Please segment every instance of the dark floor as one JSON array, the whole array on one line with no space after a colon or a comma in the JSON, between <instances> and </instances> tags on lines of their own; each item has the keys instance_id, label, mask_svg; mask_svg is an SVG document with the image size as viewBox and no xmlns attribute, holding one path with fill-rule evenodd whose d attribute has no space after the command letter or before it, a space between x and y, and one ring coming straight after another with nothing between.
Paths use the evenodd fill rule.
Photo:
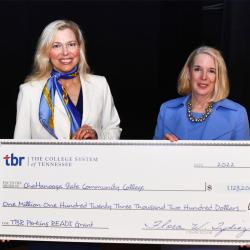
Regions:
<instances>
[{"instance_id":1,"label":"dark floor","mask_svg":"<svg viewBox=\"0 0 250 250\"><path fill-rule=\"evenodd\" d=\"M10 250L26 250L26 245L25 243L20 241L21 242L17 241L10 241L12 242L7 242L1 243L0 241L0 249L3 250L3 249Z\"/></svg>"},{"instance_id":2,"label":"dark floor","mask_svg":"<svg viewBox=\"0 0 250 250\"><path fill-rule=\"evenodd\" d=\"M102 243L101 246L101 250L146 250L159 250L161 249L161 245L157 245L137 244L119 244L109 243L111 244L106 243ZM11 242L1 243L0 241L0 250L28 250L27 243L24 241L9 241ZM250 245L246 246L237 248L240 250L250 250ZM49 250L47 247L43 250ZM67 250L71 250L71 248L67 248ZM62 248L65 249L65 247ZM60 249L58 248L57 248L55 249Z\"/></svg>"},{"instance_id":3,"label":"dark floor","mask_svg":"<svg viewBox=\"0 0 250 250\"><path fill-rule=\"evenodd\" d=\"M130 249L137 250L159 250L161 246L157 245L148 245L130 244L101 244L101 246L102 250L132 250ZM1 243L0 244L0 249L3 250L27 250L27 244L26 242L18 241L9 241L11 242ZM44 249L47 250L49 249Z\"/></svg>"}]
</instances>

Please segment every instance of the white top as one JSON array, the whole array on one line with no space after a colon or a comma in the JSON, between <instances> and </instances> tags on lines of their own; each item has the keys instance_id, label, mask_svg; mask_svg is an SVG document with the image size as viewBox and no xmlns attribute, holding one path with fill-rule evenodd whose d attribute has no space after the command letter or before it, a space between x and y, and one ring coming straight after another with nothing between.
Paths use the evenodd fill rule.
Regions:
<instances>
[{"instance_id":1,"label":"white top","mask_svg":"<svg viewBox=\"0 0 250 250\"><path fill-rule=\"evenodd\" d=\"M81 76L81 80L83 95L83 112L82 125L85 124L91 126L97 133L99 139L119 139L121 131L121 128L119 127L120 121L117 111L115 107L110 89L105 77L88 74L85 81ZM42 125L39 120L39 106L41 94L46 81L42 80L43 81L33 81L22 84L19 91L17 102L17 112L15 129L14 134L14 139L55 139ZM70 131L70 122L65 109L58 95L55 93L54 122L54 129L58 139L69 139Z\"/></svg>"}]
</instances>

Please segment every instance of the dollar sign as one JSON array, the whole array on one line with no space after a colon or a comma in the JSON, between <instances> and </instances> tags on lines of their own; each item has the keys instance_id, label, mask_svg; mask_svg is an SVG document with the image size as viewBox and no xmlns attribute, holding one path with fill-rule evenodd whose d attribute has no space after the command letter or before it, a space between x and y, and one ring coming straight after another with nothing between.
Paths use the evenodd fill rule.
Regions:
<instances>
[{"instance_id":1,"label":"dollar sign","mask_svg":"<svg viewBox=\"0 0 250 250\"><path fill-rule=\"evenodd\" d=\"M210 191L212 190L212 185L207 185L207 190Z\"/></svg>"}]
</instances>

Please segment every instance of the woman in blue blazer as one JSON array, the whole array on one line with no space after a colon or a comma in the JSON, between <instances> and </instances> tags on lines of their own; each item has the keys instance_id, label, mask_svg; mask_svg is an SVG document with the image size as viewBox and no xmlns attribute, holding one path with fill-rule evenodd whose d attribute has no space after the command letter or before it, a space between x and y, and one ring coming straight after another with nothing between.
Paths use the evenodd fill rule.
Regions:
<instances>
[{"instance_id":1,"label":"woman in blue blazer","mask_svg":"<svg viewBox=\"0 0 250 250\"><path fill-rule=\"evenodd\" d=\"M212 47L202 46L193 51L188 58L178 78L178 93L185 96L162 103L160 110L154 135L154 139L166 139L171 141L182 140L250 140L249 129L249 123L247 113L245 108L239 104L231 100L227 99L229 92L229 84L226 66L223 58L220 52Z\"/></svg>"},{"instance_id":2,"label":"woman in blue blazer","mask_svg":"<svg viewBox=\"0 0 250 250\"><path fill-rule=\"evenodd\" d=\"M188 58L179 76L178 83L178 93L184 96L179 98L165 102L161 106L154 135L154 139L166 139L171 141L184 140L249 140L249 125L247 113L245 108L239 104L228 99L229 89L229 84L226 66L222 56L218 50L206 46L202 46L193 51ZM172 245L165 245L160 248L164 250L238 250L238 246L216 246Z\"/></svg>"}]
</instances>

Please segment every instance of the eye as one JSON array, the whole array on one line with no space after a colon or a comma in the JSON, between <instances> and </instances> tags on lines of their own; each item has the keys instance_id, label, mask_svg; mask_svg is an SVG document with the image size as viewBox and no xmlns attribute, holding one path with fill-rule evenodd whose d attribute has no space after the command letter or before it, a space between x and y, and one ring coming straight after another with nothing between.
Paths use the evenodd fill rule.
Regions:
<instances>
[{"instance_id":1,"label":"eye","mask_svg":"<svg viewBox=\"0 0 250 250\"><path fill-rule=\"evenodd\" d=\"M192 68L194 69L192 70L197 71L201 71L201 68L196 66Z\"/></svg>"},{"instance_id":2,"label":"eye","mask_svg":"<svg viewBox=\"0 0 250 250\"><path fill-rule=\"evenodd\" d=\"M216 70L212 68L208 70L210 71L208 72L215 74L216 74Z\"/></svg>"},{"instance_id":3,"label":"eye","mask_svg":"<svg viewBox=\"0 0 250 250\"><path fill-rule=\"evenodd\" d=\"M60 44L53 44L52 47L54 49L59 49L63 46Z\"/></svg>"},{"instance_id":4,"label":"eye","mask_svg":"<svg viewBox=\"0 0 250 250\"><path fill-rule=\"evenodd\" d=\"M77 43L75 42L72 42L68 43L68 46L71 47L76 47L77 45Z\"/></svg>"}]
</instances>

